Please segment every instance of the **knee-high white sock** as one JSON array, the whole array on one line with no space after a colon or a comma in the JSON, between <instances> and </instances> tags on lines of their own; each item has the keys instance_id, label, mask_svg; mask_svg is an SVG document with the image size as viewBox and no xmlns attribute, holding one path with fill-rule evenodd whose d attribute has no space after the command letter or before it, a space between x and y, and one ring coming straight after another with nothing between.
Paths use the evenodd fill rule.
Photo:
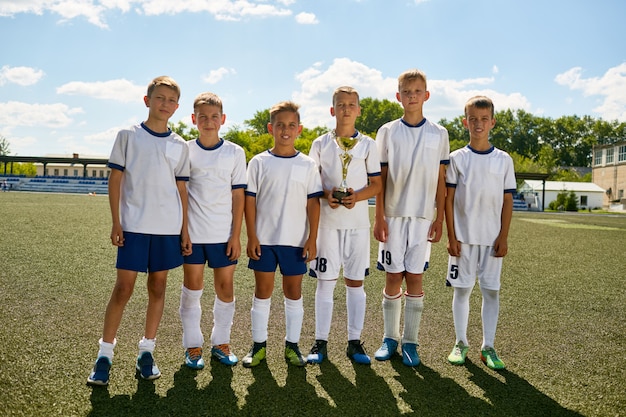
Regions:
<instances>
[{"instance_id":1,"label":"knee-high white sock","mask_svg":"<svg viewBox=\"0 0 626 417\"><path fill-rule=\"evenodd\" d=\"M470 307L470 296L473 288L459 288L455 287L453 291L452 309L454 325L455 328L456 342L462 341L465 345L469 345L467 338L467 331Z\"/></svg>"},{"instance_id":2,"label":"knee-high white sock","mask_svg":"<svg viewBox=\"0 0 626 417\"><path fill-rule=\"evenodd\" d=\"M139 354L141 354L144 352L148 352L153 353L155 349L156 343L156 339L148 339L144 337L138 343Z\"/></svg>"},{"instance_id":3,"label":"knee-high white sock","mask_svg":"<svg viewBox=\"0 0 626 417\"><path fill-rule=\"evenodd\" d=\"M99 340L99 349L97 357L101 357L102 356L107 357L112 361L114 354L114 349L117 342L117 341L118 340L114 339L113 343L104 342L102 338L100 339Z\"/></svg>"},{"instance_id":4,"label":"knee-high white sock","mask_svg":"<svg viewBox=\"0 0 626 417\"><path fill-rule=\"evenodd\" d=\"M318 279L317 282L315 297L315 324L316 322L315 337L316 340L328 340L330 331L334 305L334 290L337 280L330 280L332 281Z\"/></svg>"},{"instance_id":5,"label":"knee-high white sock","mask_svg":"<svg viewBox=\"0 0 626 417\"><path fill-rule=\"evenodd\" d=\"M268 325L271 302L271 297L266 299L260 299L254 296L251 311L251 318L252 336L253 342L261 343L267 341L268 333Z\"/></svg>"},{"instance_id":6,"label":"knee-high white sock","mask_svg":"<svg viewBox=\"0 0 626 417\"><path fill-rule=\"evenodd\" d=\"M300 338L304 314L303 303L303 298L301 297L296 300L289 299L285 297L284 300L286 328L286 342L298 343Z\"/></svg>"},{"instance_id":7,"label":"knee-high white sock","mask_svg":"<svg viewBox=\"0 0 626 417\"><path fill-rule=\"evenodd\" d=\"M346 286L347 323L348 340L360 340L365 318L366 304L366 294L363 286L353 287Z\"/></svg>"},{"instance_id":8,"label":"knee-high white sock","mask_svg":"<svg viewBox=\"0 0 626 417\"><path fill-rule=\"evenodd\" d=\"M384 328L384 338L390 338L399 341L400 339L400 322L402 303L402 292L392 296L387 295L383 290L383 297L382 304Z\"/></svg>"},{"instance_id":9,"label":"knee-high white sock","mask_svg":"<svg viewBox=\"0 0 626 417\"><path fill-rule=\"evenodd\" d=\"M423 304L424 294L417 295L413 295L406 293L405 296L405 310L404 327L402 343L411 343L418 344L418 337L422 314L424 306Z\"/></svg>"},{"instance_id":10,"label":"knee-high white sock","mask_svg":"<svg viewBox=\"0 0 626 417\"><path fill-rule=\"evenodd\" d=\"M488 347L494 347L495 337L499 313L499 291L495 290L481 289L482 297L482 311L483 341L482 348Z\"/></svg>"},{"instance_id":11,"label":"knee-high white sock","mask_svg":"<svg viewBox=\"0 0 626 417\"><path fill-rule=\"evenodd\" d=\"M217 345L230 343L230 337L233 320L235 309L235 299L231 302L222 302L216 295L215 297L213 311L214 322L211 334L211 342L213 346Z\"/></svg>"},{"instance_id":12,"label":"knee-high white sock","mask_svg":"<svg viewBox=\"0 0 626 417\"><path fill-rule=\"evenodd\" d=\"M183 286L181 292L179 312L182 324L183 332L183 337L182 341L184 349L203 346L204 340L201 328L201 318L202 312L200 300L204 290L191 290Z\"/></svg>"}]
</instances>

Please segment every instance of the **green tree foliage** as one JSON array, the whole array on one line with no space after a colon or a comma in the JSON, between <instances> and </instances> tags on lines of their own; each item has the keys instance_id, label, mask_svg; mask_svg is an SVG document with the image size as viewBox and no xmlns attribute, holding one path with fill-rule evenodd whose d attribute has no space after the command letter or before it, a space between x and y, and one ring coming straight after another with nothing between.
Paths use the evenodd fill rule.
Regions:
<instances>
[{"instance_id":1,"label":"green tree foliage","mask_svg":"<svg viewBox=\"0 0 626 417\"><path fill-rule=\"evenodd\" d=\"M0 135L0 156L5 156L10 154L10 144L6 138L4 136Z\"/></svg>"},{"instance_id":2,"label":"green tree foliage","mask_svg":"<svg viewBox=\"0 0 626 417\"><path fill-rule=\"evenodd\" d=\"M361 115L356 121L355 125L356 129L365 134L374 137L376 132L383 124L401 117L403 114L403 110L400 104L386 99L382 100L374 99L369 97L360 99Z\"/></svg>"},{"instance_id":3,"label":"green tree foliage","mask_svg":"<svg viewBox=\"0 0 626 417\"><path fill-rule=\"evenodd\" d=\"M184 140L188 141L197 139L199 135L199 131L195 127L191 127L179 120L177 124L170 122L168 124L171 130L181 136Z\"/></svg>"},{"instance_id":4,"label":"green tree foliage","mask_svg":"<svg viewBox=\"0 0 626 417\"><path fill-rule=\"evenodd\" d=\"M564 190L558 194L556 200L549 203L548 207L550 210L561 211L578 211L578 204L576 194L572 191L568 192Z\"/></svg>"}]
</instances>

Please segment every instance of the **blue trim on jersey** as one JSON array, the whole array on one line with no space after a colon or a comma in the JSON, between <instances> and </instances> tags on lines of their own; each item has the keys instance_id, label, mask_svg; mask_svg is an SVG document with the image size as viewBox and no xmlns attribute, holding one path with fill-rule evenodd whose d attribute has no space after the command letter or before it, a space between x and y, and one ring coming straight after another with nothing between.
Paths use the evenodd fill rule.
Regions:
<instances>
[{"instance_id":1,"label":"blue trim on jersey","mask_svg":"<svg viewBox=\"0 0 626 417\"><path fill-rule=\"evenodd\" d=\"M457 186L457 184L451 183L446 182L446 187L449 188L456 188Z\"/></svg>"},{"instance_id":2,"label":"blue trim on jersey","mask_svg":"<svg viewBox=\"0 0 626 417\"><path fill-rule=\"evenodd\" d=\"M175 177L175 180L178 181L189 181L190 179L190 177L188 176L184 177Z\"/></svg>"},{"instance_id":3,"label":"blue trim on jersey","mask_svg":"<svg viewBox=\"0 0 626 417\"><path fill-rule=\"evenodd\" d=\"M169 126L167 132L158 133L153 131L144 124L144 122L143 122L140 124L142 128L150 134L157 137L163 137L161 138L167 137L172 133L171 128L170 130Z\"/></svg>"},{"instance_id":4,"label":"blue trim on jersey","mask_svg":"<svg viewBox=\"0 0 626 417\"><path fill-rule=\"evenodd\" d=\"M114 163L108 162L107 165L107 167L118 170L123 172L125 169L126 168L122 166Z\"/></svg>"},{"instance_id":5,"label":"blue trim on jersey","mask_svg":"<svg viewBox=\"0 0 626 417\"><path fill-rule=\"evenodd\" d=\"M440 164L446 165L449 165L450 161L449 159L447 160L442 160L441 159Z\"/></svg>"},{"instance_id":6,"label":"blue trim on jersey","mask_svg":"<svg viewBox=\"0 0 626 417\"><path fill-rule=\"evenodd\" d=\"M480 151L473 149L469 144L465 146L474 153L482 155L485 155L490 153L494 151L495 149L496 148L492 145L488 150L482 151Z\"/></svg>"},{"instance_id":7,"label":"blue trim on jersey","mask_svg":"<svg viewBox=\"0 0 626 417\"><path fill-rule=\"evenodd\" d=\"M247 196L255 197L256 199L256 194L255 192L247 191L246 189L245 194Z\"/></svg>"},{"instance_id":8,"label":"blue trim on jersey","mask_svg":"<svg viewBox=\"0 0 626 417\"><path fill-rule=\"evenodd\" d=\"M313 198L320 197L324 195L324 193L322 190L321 192L317 192L310 194L307 195L307 199Z\"/></svg>"},{"instance_id":9,"label":"blue trim on jersey","mask_svg":"<svg viewBox=\"0 0 626 417\"><path fill-rule=\"evenodd\" d=\"M505 189L504 192L505 194L510 193L515 193L518 191L515 189Z\"/></svg>"},{"instance_id":10,"label":"blue trim on jersey","mask_svg":"<svg viewBox=\"0 0 626 417\"><path fill-rule=\"evenodd\" d=\"M217 144L215 146L211 147L207 147L203 146L199 139L196 139L195 141L198 146L202 149L208 151L210 151L215 150L219 148L224 144L224 140L221 138L219 138L219 140Z\"/></svg>"},{"instance_id":11,"label":"blue trim on jersey","mask_svg":"<svg viewBox=\"0 0 626 417\"><path fill-rule=\"evenodd\" d=\"M273 156L280 158L284 158L286 159L293 158L300 154L300 151L296 151L296 153L294 155L290 156L285 156L277 155L272 153L271 150L267 150L267 152L271 154Z\"/></svg>"},{"instance_id":12,"label":"blue trim on jersey","mask_svg":"<svg viewBox=\"0 0 626 417\"><path fill-rule=\"evenodd\" d=\"M399 120L406 126L410 128L417 128L423 126L426 122L427 119L425 118L417 124L416 125L412 125L407 122L402 118Z\"/></svg>"},{"instance_id":13,"label":"blue trim on jersey","mask_svg":"<svg viewBox=\"0 0 626 417\"><path fill-rule=\"evenodd\" d=\"M243 188L245 190L247 188L247 184L236 184L231 187L234 191L234 189L238 189Z\"/></svg>"},{"instance_id":14,"label":"blue trim on jersey","mask_svg":"<svg viewBox=\"0 0 626 417\"><path fill-rule=\"evenodd\" d=\"M387 162L381 162L380 165L381 163L381 167L387 166L390 164Z\"/></svg>"},{"instance_id":15,"label":"blue trim on jersey","mask_svg":"<svg viewBox=\"0 0 626 417\"><path fill-rule=\"evenodd\" d=\"M368 173L367 176L370 177L375 177L383 175L380 173L382 172L377 172L373 173Z\"/></svg>"}]
</instances>

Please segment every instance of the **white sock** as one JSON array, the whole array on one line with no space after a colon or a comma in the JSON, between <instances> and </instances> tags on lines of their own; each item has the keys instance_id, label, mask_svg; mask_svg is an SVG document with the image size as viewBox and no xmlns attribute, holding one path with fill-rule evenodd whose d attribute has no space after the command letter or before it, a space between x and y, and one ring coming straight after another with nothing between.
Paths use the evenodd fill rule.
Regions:
<instances>
[{"instance_id":1,"label":"white sock","mask_svg":"<svg viewBox=\"0 0 626 417\"><path fill-rule=\"evenodd\" d=\"M284 299L286 330L286 341L297 344L300 338L304 314L303 303L303 298L301 297L296 300L289 299L285 297Z\"/></svg>"},{"instance_id":2,"label":"white sock","mask_svg":"<svg viewBox=\"0 0 626 417\"><path fill-rule=\"evenodd\" d=\"M154 352L156 343L156 339L148 339L144 337L139 341L138 345L139 351L140 356L143 352L148 352L152 353Z\"/></svg>"},{"instance_id":3,"label":"white sock","mask_svg":"<svg viewBox=\"0 0 626 417\"><path fill-rule=\"evenodd\" d=\"M117 341L118 340L114 339L113 343L104 342L102 338L100 339L99 340L99 349L97 357L99 357L103 356L109 358L112 362L114 355L114 349L117 342Z\"/></svg>"},{"instance_id":4,"label":"white sock","mask_svg":"<svg viewBox=\"0 0 626 417\"><path fill-rule=\"evenodd\" d=\"M482 302L482 313L483 339L482 350L486 347L494 347L495 337L499 313L499 291L496 290L480 289L483 297Z\"/></svg>"},{"instance_id":5,"label":"white sock","mask_svg":"<svg viewBox=\"0 0 626 417\"><path fill-rule=\"evenodd\" d=\"M470 308L470 298L473 288L459 288L455 287L453 295L452 306L453 319L454 323L456 339L456 343L462 341L465 345L469 345L467 337L467 331Z\"/></svg>"},{"instance_id":6,"label":"white sock","mask_svg":"<svg viewBox=\"0 0 626 417\"><path fill-rule=\"evenodd\" d=\"M366 304L366 294L363 286L353 287L346 286L347 325L348 340L360 340L365 318Z\"/></svg>"},{"instance_id":7,"label":"white sock","mask_svg":"<svg viewBox=\"0 0 626 417\"><path fill-rule=\"evenodd\" d=\"M400 341L400 322L402 302L402 292L401 292L393 296L386 295L383 290L383 299L382 304L384 327L384 338L390 338L397 341Z\"/></svg>"},{"instance_id":8,"label":"white sock","mask_svg":"<svg viewBox=\"0 0 626 417\"><path fill-rule=\"evenodd\" d=\"M315 340L328 340L330 331L334 305L334 291L337 280L322 280L318 279L317 282L315 297Z\"/></svg>"},{"instance_id":9,"label":"white sock","mask_svg":"<svg viewBox=\"0 0 626 417\"><path fill-rule=\"evenodd\" d=\"M202 312L200 300L204 290L191 290L183 286L181 292L179 312L183 330L183 336L182 341L184 349L203 346L204 340L201 328L201 318Z\"/></svg>"},{"instance_id":10,"label":"white sock","mask_svg":"<svg viewBox=\"0 0 626 417\"><path fill-rule=\"evenodd\" d=\"M230 343L230 337L233 320L235 309L235 299L231 302L223 302L216 296L215 296L213 312L214 323L211 335L211 342L213 346L217 345Z\"/></svg>"},{"instance_id":11,"label":"white sock","mask_svg":"<svg viewBox=\"0 0 626 417\"><path fill-rule=\"evenodd\" d=\"M424 294L417 295L413 295L406 293L405 296L405 310L404 327L402 343L411 343L418 344L418 337L422 314L424 306L423 304Z\"/></svg>"},{"instance_id":12,"label":"white sock","mask_svg":"<svg viewBox=\"0 0 626 417\"><path fill-rule=\"evenodd\" d=\"M260 299L254 296L253 297L251 312L251 318L252 336L253 342L261 343L267 341L268 333L268 325L271 302L271 297L266 299Z\"/></svg>"}]
</instances>

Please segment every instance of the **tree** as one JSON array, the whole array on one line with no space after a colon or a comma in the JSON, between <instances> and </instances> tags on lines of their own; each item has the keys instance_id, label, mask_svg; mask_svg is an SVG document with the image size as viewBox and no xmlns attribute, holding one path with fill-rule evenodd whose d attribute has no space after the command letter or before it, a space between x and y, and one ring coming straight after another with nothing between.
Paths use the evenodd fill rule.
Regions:
<instances>
[{"instance_id":1,"label":"tree","mask_svg":"<svg viewBox=\"0 0 626 417\"><path fill-rule=\"evenodd\" d=\"M376 132L383 124L401 117L403 114L402 106L396 102L392 102L386 99L381 100L369 98L360 99L361 115L356 121L355 125L356 129L365 134L374 137Z\"/></svg>"},{"instance_id":2,"label":"tree","mask_svg":"<svg viewBox=\"0 0 626 417\"><path fill-rule=\"evenodd\" d=\"M0 156L5 156L10 154L10 144L6 138L4 136L0 135Z\"/></svg>"},{"instance_id":3,"label":"tree","mask_svg":"<svg viewBox=\"0 0 626 417\"><path fill-rule=\"evenodd\" d=\"M270 121L270 109L264 109L266 110L257 111L254 115L252 119L246 120L244 121L244 125L248 127L254 131L258 135L262 135L268 133L267 129L267 125Z\"/></svg>"},{"instance_id":4,"label":"tree","mask_svg":"<svg viewBox=\"0 0 626 417\"><path fill-rule=\"evenodd\" d=\"M199 135L199 132L197 128L193 127L190 128L188 125L181 121L176 124L169 122L168 124L171 130L181 136L184 140L188 141L197 139Z\"/></svg>"}]
</instances>

